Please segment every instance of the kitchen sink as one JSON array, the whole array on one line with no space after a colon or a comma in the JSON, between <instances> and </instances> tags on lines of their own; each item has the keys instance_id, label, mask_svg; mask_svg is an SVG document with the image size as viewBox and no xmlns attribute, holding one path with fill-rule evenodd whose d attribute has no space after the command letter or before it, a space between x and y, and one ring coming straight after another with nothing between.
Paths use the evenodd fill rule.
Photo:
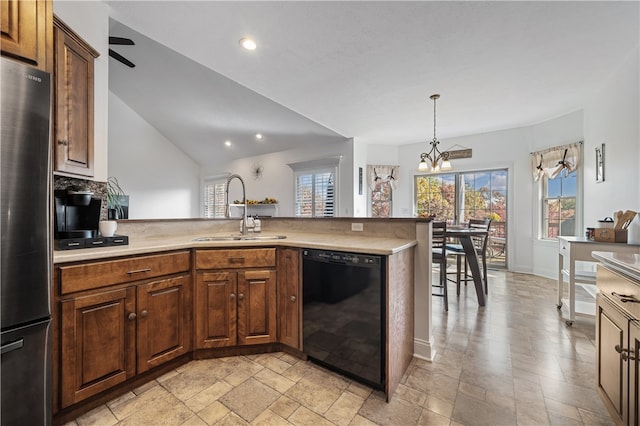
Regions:
<instances>
[{"instance_id":1,"label":"kitchen sink","mask_svg":"<svg viewBox=\"0 0 640 426\"><path fill-rule=\"evenodd\" d=\"M225 241L232 241L255 240L272 240L285 239L287 236L279 235L240 235L218 236L213 236L199 237L192 240L198 242Z\"/></svg>"}]
</instances>

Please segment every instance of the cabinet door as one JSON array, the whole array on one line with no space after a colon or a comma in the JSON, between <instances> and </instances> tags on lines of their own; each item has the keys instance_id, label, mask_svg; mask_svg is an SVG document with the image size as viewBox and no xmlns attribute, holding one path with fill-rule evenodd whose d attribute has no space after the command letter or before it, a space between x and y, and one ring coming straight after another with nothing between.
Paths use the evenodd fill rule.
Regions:
<instances>
[{"instance_id":1,"label":"cabinet door","mask_svg":"<svg viewBox=\"0 0 640 426\"><path fill-rule=\"evenodd\" d=\"M52 1L44 0L33 1L17 0L1 0L0 5L0 13L1 37L0 42L3 55L9 56L34 66L44 71L50 71L50 66L47 62L47 57L50 53L47 44L51 42L52 8Z\"/></svg>"},{"instance_id":2,"label":"cabinet door","mask_svg":"<svg viewBox=\"0 0 640 426\"><path fill-rule=\"evenodd\" d=\"M278 264L277 268L278 274L278 320L279 330L278 334L280 342L296 349L301 349L300 327L301 315L301 305L299 296L300 292L300 250L296 249L278 249Z\"/></svg>"},{"instance_id":3,"label":"cabinet door","mask_svg":"<svg viewBox=\"0 0 640 426\"><path fill-rule=\"evenodd\" d=\"M135 375L135 335L136 331L135 298L135 287L110 291L93 295L61 301L61 382L62 380L61 406L66 407L122 382Z\"/></svg>"},{"instance_id":4,"label":"cabinet door","mask_svg":"<svg viewBox=\"0 0 640 426\"><path fill-rule=\"evenodd\" d=\"M640 421L638 406L639 398L639 385L640 379L639 375L640 349L640 320L632 320L629 325L629 347L630 351L629 366L629 394L628 425L638 425Z\"/></svg>"},{"instance_id":5,"label":"cabinet door","mask_svg":"<svg viewBox=\"0 0 640 426\"><path fill-rule=\"evenodd\" d=\"M238 273L238 343L242 345L261 344L275 342L277 334L276 313L276 273L272 270L249 270Z\"/></svg>"},{"instance_id":6,"label":"cabinet door","mask_svg":"<svg viewBox=\"0 0 640 426\"><path fill-rule=\"evenodd\" d=\"M598 293L597 301L596 334L597 343L596 354L596 383L599 391L611 411L617 416L619 421L627 420L627 401L628 366L621 355L621 351L628 348L628 318L610 302Z\"/></svg>"},{"instance_id":7,"label":"cabinet door","mask_svg":"<svg viewBox=\"0 0 640 426\"><path fill-rule=\"evenodd\" d=\"M57 20L54 31L55 39L55 126L54 135L55 159L54 170L86 176L94 176L94 54L83 43Z\"/></svg>"},{"instance_id":8,"label":"cabinet door","mask_svg":"<svg viewBox=\"0 0 640 426\"><path fill-rule=\"evenodd\" d=\"M198 272L197 276L195 296L196 338L196 348L211 348L229 346L235 346L237 342L236 316L237 312L236 303L237 273L233 272Z\"/></svg>"},{"instance_id":9,"label":"cabinet door","mask_svg":"<svg viewBox=\"0 0 640 426\"><path fill-rule=\"evenodd\" d=\"M141 373L188 352L191 345L191 290L191 276L182 276L180 277L151 282L138 287L137 291L138 315L138 332L137 345L138 353L137 372Z\"/></svg>"}]
</instances>

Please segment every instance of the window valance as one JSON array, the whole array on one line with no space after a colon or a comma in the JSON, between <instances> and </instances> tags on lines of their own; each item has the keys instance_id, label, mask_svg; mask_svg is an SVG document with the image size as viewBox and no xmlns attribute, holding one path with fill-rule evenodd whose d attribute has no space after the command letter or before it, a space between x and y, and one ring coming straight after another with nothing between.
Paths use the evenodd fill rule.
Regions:
<instances>
[{"instance_id":1,"label":"window valance","mask_svg":"<svg viewBox=\"0 0 640 426\"><path fill-rule=\"evenodd\" d=\"M532 163L532 172L534 180L538 181L542 176L546 176L550 179L556 179L564 169L566 174L568 174L579 168L581 164L582 152L582 142L578 142L571 144L549 148L544 150L531 153Z\"/></svg>"},{"instance_id":2,"label":"window valance","mask_svg":"<svg viewBox=\"0 0 640 426\"><path fill-rule=\"evenodd\" d=\"M374 190L377 182L388 182L393 190L397 189L397 185L399 173L399 166L393 165L368 165L367 167L368 185L371 190Z\"/></svg>"}]
</instances>

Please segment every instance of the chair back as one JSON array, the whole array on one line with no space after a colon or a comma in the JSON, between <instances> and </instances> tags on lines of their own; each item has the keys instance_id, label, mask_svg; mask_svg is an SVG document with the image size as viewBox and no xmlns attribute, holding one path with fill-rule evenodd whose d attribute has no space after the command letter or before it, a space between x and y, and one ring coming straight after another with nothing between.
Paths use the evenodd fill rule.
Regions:
<instances>
[{"instance_id":1,"label":"chair back","mask_svg":"<svg viewBox=\"0 0 640 426\"><path fill-rule=\"evenodd\" d=\"M488 244L490 228L492 220L490 219L469 219L468 227L481 230L486 230L488 235L481 237L474 237L474 241L476 242L476 248L484 254L486 250Z\"/></svg>"},{"instance_id":2,"label":"chair back","mask_svg":"<svg viewBox=\"0 0 640 426\"><path fill-rule=\"evenodd\" d=\"M442 255L440 256L445 256L446 250L446 221L432 221L432 253Z\"/></svg>"}]
</instances>

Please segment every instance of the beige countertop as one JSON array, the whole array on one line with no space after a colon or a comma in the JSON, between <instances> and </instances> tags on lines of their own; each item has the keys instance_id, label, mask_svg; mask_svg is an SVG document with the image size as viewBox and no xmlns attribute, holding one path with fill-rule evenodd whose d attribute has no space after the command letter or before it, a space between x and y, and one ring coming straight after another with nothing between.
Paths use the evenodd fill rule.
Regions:
<instances>
[{"instance_id":1,"label":"beige countertop","mask_svg":"<svg viewBox=\"0 0 640 426\"><path fill-rule=\"evenodd\" d=\"M634 253L618 253L612 252L594 251L592 254L593 258L597 259L604 264L608 265L612 268L621 273L640 282L640 254Z\"/></svg>"},{"instance_id":2,"label":"beige countertop","mask_svg":"<svg viewBox=\"0 0 640 426\"><path fill-rule=\"evenodd\" d=\"M285 239L217 241L196 242L194 238L212 236L228 236L232 233L217 233L176 236L167 236L160 238L143 238L129 237L129 245L97 248L69 250L54 250L54 263L58 264L72 262L110 258L183 249L202 248L270 247L276 247L280 246L321 249L383 255L389 255L417 245L417 241L413 239L335 234L331 233L281 232L264 232L257 235L265 237L271 235L285 235Z\"/></svg>"}]
</instances>

